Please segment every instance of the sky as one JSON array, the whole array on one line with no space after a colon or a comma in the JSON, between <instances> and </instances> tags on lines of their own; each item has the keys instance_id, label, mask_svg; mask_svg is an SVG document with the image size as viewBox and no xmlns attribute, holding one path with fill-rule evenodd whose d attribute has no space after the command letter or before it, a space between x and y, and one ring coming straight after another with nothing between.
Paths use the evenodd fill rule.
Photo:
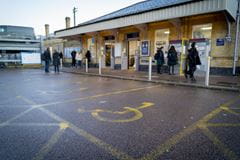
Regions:
<instances>
[{"instance_id":1,"label":"sky","mask_svg":"<svg viewBox=\"0 0 240 160\"><path fill-rule=\"evenodd\" d=\"M0 0L0 12L1 10L0 19L0 25L9 25L22 26L33 27L36 35L45 35L44 25L49 23L50 27L50 34L57 30L64 29L65 27L65 17L71 17L71 26L73 26L73 7L79 8L76 14L76 24L78 24L89 20L112 12L135 3L139 2L144 0Z\"/></svg>"}]
</instances>

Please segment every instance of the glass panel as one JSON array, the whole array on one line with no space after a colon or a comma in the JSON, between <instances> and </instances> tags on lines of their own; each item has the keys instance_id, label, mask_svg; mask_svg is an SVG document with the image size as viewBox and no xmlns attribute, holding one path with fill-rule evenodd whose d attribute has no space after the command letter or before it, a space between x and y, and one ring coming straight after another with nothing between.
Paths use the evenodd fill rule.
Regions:
<instances>
[{"instance_id":1,"label":"glass panel","mask_svg":"<svg viewBox=\"0 0 240 160\"><path fill-rule=\"evenodd\" d=\"M212 24L205 24L201 25L197 25L193 26L193 30L192 34L193 38L192 36L193 39L204 38L211 39L212 28Z\"/></svg>"}]
</instances>

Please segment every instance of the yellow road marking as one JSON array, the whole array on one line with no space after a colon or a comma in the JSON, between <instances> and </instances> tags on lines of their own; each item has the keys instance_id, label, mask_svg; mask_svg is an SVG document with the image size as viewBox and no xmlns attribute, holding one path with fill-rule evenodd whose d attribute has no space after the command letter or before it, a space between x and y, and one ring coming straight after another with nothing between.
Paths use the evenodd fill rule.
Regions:
<instances>
[{"instance_id":1,"label":"yellow road marking","mask_svg":"<svg viewBox=\"0 0 240 160\"><path fill-rule=\"evenodd\" d=\"M232 114L236 115L240 115L240 113L236 112L229 108L225 106L222 106L221 109Z\"/></svg>"},{"instance_id":2,"label":"yellow road marking","mask_svg":"<svg viewBox=\"0 0 240 160\"><path fill-rule=\"evenodd\" d=\"M192 125L186 129L185 129L179 133L168 140L163 144L157 147L157 149L148 154L142 158L140 159L143 160L152 160L157 158L165 152L171 148L181 140L181 139L190 134L198 128L202 128L206 126L207 122L223 110L220 108L223 106L227 106L235 102L235 100L232 100L209 113L209 114L205 116L200 120ZM56 120L63 121L67 123L69 123L69 128L76 132L79 135L84 137L101 148L105 149L107 151L117 158L122 159L133 159L133 158L122 152L121 152L114 148L110 145L104 142L83 130L70 123L59 117L55 114L43 108L37 108L43 110L51 117ZM229 157L236 158L234 153L228 149L227 149L223 143L219 141L215 141L215 144L220 144L221 149L226 153ZM86 99L97 98L103 96L122 93L127 93L127 91L120 91L116 92L97 95L83 98ZM70 102L79 101L79 99L73 99L75 100L70 100ZM213 138L211 134L208 134L209 138ZM134 89L129 92L140 90L138 89ZM66 101L64 102L60 102L62 103L66 103ZM153 86L151 87L155 87L157 86ZM209 133L208 130L207 133ZM42 106L37 106L40 107Z\"/></svg>"},{"instance_id":3,"label":"yellow road marking","mask_svg":"<svg viewBox=\"0 0 240 160\"><path fill-rule=\"evenodd\" d=\"M123 123L135 121L141 119L143 116L142 112L141 112L138 110L134 108L126 107L123 108L127 110L118 114L122 114L132 112L135 114L134 116L130 118L124 119L115 120L103 117L98 114L102 112L108 112L106 111L101 110L96 110L91 113L91 114L95 119L106 122L110 122ZM110 112L109 110L108 114Z\"/></svg>"},{"instance_id":4,"label":"yellow road marking","mask_svg":"<svg viewBox=\"0 0 240 160\"><path fill-rule=\"evenodd\" d=\"M121 160L133 160L135 159L126 154L120 151L119 151L112 146L106 143L94 136L76 126L70 122L67 121L62 118L51 112L46 109L40 107L36 108L36 107L34 108L40 110L45 113L52 118L57 121L60 122L60 130L54 134L47 144L43 147L33 160L40 160L44 159L44 157L50 150L53 146L58 140L62 134L66 127L72 130L78 135L85 138L89 141L111 154L115 157ZM25 98L22 99L27 101L25 102L29 102L34 106L37 104Z\"/></svg>"},{"instance_id":5,"label":"yellow road marking","mask_svg":"<svg viewBox=\"0 0 240 160\"><path fill-rule=\"evenodd\" d=\"M64 131L64 129L60 129L55 133L54 133L50 139L41 149L35 156L33 159L34 160L44 160L44 158L49 152L58 141L61 136L63 135Z\"/></svg>"},{"instance_id":6,"label":"yellow road marking","mask_svg":"<svg viewBox=\"0 0 240 160\"><path fill-rule=\"evenodd\" d=\"M181 141L179 140L181 140L188 135L189 135L194 132L197 128L197 125L195 124L183 130L169 139L164 143L160 145L154 150L150 152L150 153L145 156L139 159L142 160L151 160L158 159L158 157L162 155L162 154L166 152L175 145Z\"/></svg>"},{"instance_id":7,"label":"yellow road marking","mask_svg":"<svg viewBox=\"0 0 240 160\"><path fill-rule=\"evenodd\" d=\"M222 123L207 123L207 125L206 123L207 127L240 127L240 123L236 124Z\"/></svg>"},{"instance_id":8,"label":"yellow road marking","mask_svg":"<svg viewBox=\"0 0 240 160\"><path fill-rule=\"evenodd\" d=\"M32 107L24 111L12 118L4 122L0 123L0 128L4 127L8 125L15 120L23 116L31 111L35 109L35 106L33 106L37 104L32 101L21 96L17 96L17 98L21 99L27 103L31 105L32 105Z\"/></svg>"},{"instance_id":9,"label":"yellow road marking","mask_svg":"<svg viewBox=\"0 0 240 160\"><path fill-rule=\"evenodd\" d=\"M59 126L59 123L10 123L5 125L6 126L18 126L22 127L27 126L34 126L32 127L41 126Z\"/></svg>"},{"instance_id":10,"label":"yellow road marking","mask_svg":"<svg viewBox=\"0 0 240 160\"><path fill-rule=\"evenodd\" d=\"M70 129L72 130L78 135L85 138L89 141L111 154L115 157L122 160L133 160L133 158L126 154L120 151L119 151L112 146L108 144L94 136L90 134L82 129L81 129L70 122L67 121L53 113L43 108L37 108L40 110L47 114L47 115L60 122L63 122L68 123Z\"/></svg>"},{"instance_id":11,"label":"yellow road marking","mask_svg":"<svg viewBox=\"0 0 240 160\"><path fill-rule=\"evenodd\" d=\"M46 91L38 90L38 92L42 93L40 94L53 95L64 95L72 93L78 91L84 91L88 89L89 88L79 88L77 89L70 89L62 91Z\"/></svg>"},{"instance_id":12,"label":"yellow road marking","mask_svg":"<svg viewBox=\"0 0 240 160\"><path fill-rule=\"evenodd\" d=\"M142 105L136 108L126 107L124 107L125 111L113 111L115 112L108 110L97 109L90 111L85 111L81 109L77 110L82 113L83 112L91 112L91 114L95 119L106 122L121 123L125 123L135 121L141 119L143 117L143 113L140 111L138 110L150 107L154 105L154 103L147 102L143 102ZM102 113L109 113L115 115L122 115L130 113L131 112L135 113L134 114L134 116L130 118L122 119L116 119L118 120L107 118L108 117L103 117L99 114Z\"/></svg>"},{"instance_id":13,"label":"yellow road marking","mask_svg":"<svg viewBox=\"0 0 240 160\"><path fill-rule=\"evenodd\" d=\"M222 105L218 108L214 110L208 114L198 121L191 125L187 128L181 131L177 134L173 136L169 139L163 144L160 145L154 150L145 156L139 159L142 160L152 160L156 159L164 153L169 150L175 145L180 142L183 138L189 135L199 128L206 128L206 126L207 122L213 118L222 111L221 107L224 106L229 106L239 99L239 96L237 96L237 97L230 101Z\"/></svg>"},{"instance_id":14,"label":"yellow road marking","mask_svg":"<svg viewBox=\"0 0 240 160\"><path fill-rule=\"evenodd\" d=\"M207 127L203 127L205 128L201 128L204 134L213 142L215 146L219 148L224 154L226 156L230 159L233 160L239 160L239 159L236 154L227 148L227 146L220 141Z\"/></svg>"},{"instance_id":15,"label":"yellow road marking","mask_svg":"<svg viewBox=\"0 0 240 160\"><path fill-rule=\"evenodd\" d=\"M28 99L22 96L17 96L18 99L21 99L27 103L31 105L35 105L37 104L31 100ZM34 107L35 106L33 106L33 107Z\"/></svg>"},{"instance_id":16,"label":"yellow road marking","mask_svg":"<svg viewBox=\"0 0 240 160\"><path fill-rule=\"evenodd\" d=\"M65 129L69 128L69 124L65 122L63 122L59 124L59 126L61 130L65 130Z\"/></svg>"},{"instance_id":17,"label":"yellow road marking","mask_svg":"<svg viewBox=\"0 0 240 160\"><path fill-rule=\"evenodd\" d=\"M34 107L32 107L24 111L12 118L4 122L0 123L0 128L4 127L8 125L15 120L23 116L28 113L34 109Z\"/></svg>"},{"instance_id":18,"label":"yellow road marking","mask_svg":"<svg viewBox=\"0 0 240 160\"><path fill-rule=\"evenodd\" d=\"M60 102L55 102L43 104L36 105L36 107L43 107L55 105L61 104L74 102L78 102L84 100L97 98L106 96L119 95L117 94L127 93L139 91L141 90L155 88L160 86L162 85L153 85L155 86L150 86L146 87L138 88L126 90L116 91L100 94L86 97L71 99L72 100L67 100Z\"/></svg>"}]
</instances>

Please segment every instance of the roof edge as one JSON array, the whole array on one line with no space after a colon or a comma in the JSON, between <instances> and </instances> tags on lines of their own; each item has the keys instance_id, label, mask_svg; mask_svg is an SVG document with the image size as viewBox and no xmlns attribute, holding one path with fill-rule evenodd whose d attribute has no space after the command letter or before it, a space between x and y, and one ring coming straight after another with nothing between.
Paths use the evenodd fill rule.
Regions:
<instances>
[{"instance_id":1,"label":"roof edge","mask_svg":"<svg viewBox=\"0 0 240 160\"><path fill-rule=\"evenodd\" d=\"M85 23L82 23L77 26L72 27L68 28L55 31L54 34L56 34L58 32L69 30L85 26L89 25L103 22L112 20L124 17L127 17L140 14L149 12L161 9L170 8L176 6L182 5L184 4L191 3L199 1L204 1L202 0L196 0L192 1L184 2L180 3L167 6L160 7L149 10L144 11L140 12L127 15L123 16L113 17L115 18L110 18L105 20L101 20L96 22L84 24ZM121 10L132 6L137 4L145 2L146 1L142 1L142 2L137 3L127 7L121 9L110 13L99 17L98 18L111 14ZM97 19L97 18L95 18L91 20ZM90 19L89 21L91 21Z\"/></svg>"}]
</instances>

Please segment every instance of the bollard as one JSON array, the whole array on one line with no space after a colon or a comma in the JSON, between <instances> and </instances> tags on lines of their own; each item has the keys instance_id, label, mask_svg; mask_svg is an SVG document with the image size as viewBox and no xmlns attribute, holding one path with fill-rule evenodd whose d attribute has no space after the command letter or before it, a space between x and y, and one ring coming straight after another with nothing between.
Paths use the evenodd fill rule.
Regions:
<instances>
[{"instance_id":1,"label":"bollard","mask_svg":"<svg viewBox=\"0 0 240 160\"><path fill-rule=\"evenodd\" d=\"M101 57L99 57L99 75L103 74L101 72L101 67L102 65L101 60L102 62Z\"/></svg>"},{"instance_id":2,"label":"bollard","mask_svg":"<svg viewBox=\"0 0 240 160\"><path fill-rule=\"evenodd\" d=\"M88 59L86 59L86 73L88 73Z\"/></svg>"},{"instance_id":3,"label":"bollard","mask_svg":"<svg viewBox=\"0 0 240 160\"><path fill-rule=\"evenodd\" d=\"M207 58L207 66L205 67L207 67L206 71L205 82L205 86L209 86L209 81L210 67L210 62L211 58L209 55Z\"/></svg>"},{"instance_id":4,"label":"bollard","mask_svg":"<svg viewBox=\"0 0 240 160\"><path fill-rule=\"evenodd\" d=\"M152 57L150 55L149 60L149 73L148 80L151 81L152 79Z\"/></svg>"}]
</instances>

